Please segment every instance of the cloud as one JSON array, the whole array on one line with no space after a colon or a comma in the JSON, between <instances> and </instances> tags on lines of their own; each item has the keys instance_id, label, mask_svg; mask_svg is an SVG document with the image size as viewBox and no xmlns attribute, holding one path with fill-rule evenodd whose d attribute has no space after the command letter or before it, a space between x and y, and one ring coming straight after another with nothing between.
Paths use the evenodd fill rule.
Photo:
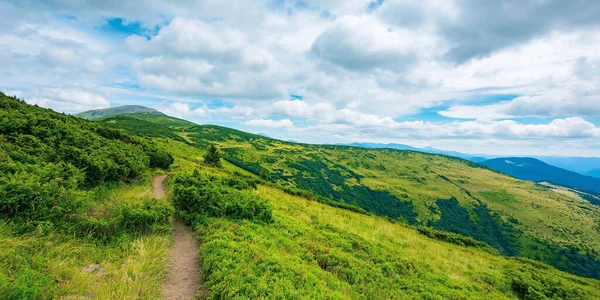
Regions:
<instances>
[{"instance_id":1,"label":"cloud","mask_svg":"<svg viewBox=\"0 0 600 300\"><path fill-rule=\"evenodd\" d=\"M135 35L128 37L125 42L131 50L145 58L136 60L133 65L138 74L139 81L144 86L170 92L216 97L247 98L270 98L286 95L285 91L276 85L279 70L277 61L269 51L254 44L241 32L231 29L221 22L206 22L198 20L176 18L167 25L161 28L157 35L148 40L144 37Z\"/></svg>"},{"instance_id":2,"label":"cloud","mask_svg":"<svg viewBox=\"0 0 600 300\"><path fill-rule=\"evenodd\" d=\"M545 140L557 138L566 139L584 139L600 137L600 128L582 118L574 117L572 118L556 119L547 124L522 124L511 120L493 121L478 120L474 121L456 121L448 123L416 121L393 122L368 126L354 126L347 124L336 124L332 126L324 124L303 128L294 128L294 130L311 132L317 130L327 134L339 134L344 135L344 131L352 130L351 137L358 140L373 139L396 139L400 138L409 140L430 139L445 140L452 139L462 139L466 140L475 139L486 140L490 139L513 140Z\"/></svg>"},{"instance_id":3,"label":"cloud","mask_svg":"<svg viewBox=\"0 0 600 300\"><path fill-rule=\"evenodd\" d=\"M552 139L560 138L570 148L596 148L600 88L599 53L600 36L597 1L517 0L502 1L436 0L419 2L404 0L369 1L305 0L301 3L269 0L209 1L41 1L25 0L0 2L0 74L3 90L21 91L22 97L38 104L66 111L121 104L144 104L181 118L251 129L252 121L290 121L294 126L263 129L290 134L288 138L327 142L335 138L341 140L378 139L392 141L408 140L452 147L470 145L479 149L497 149L501 146L548 149ZM106 25L117 18L122 24L134 24L139 35L125 36L123 31ZM519 95L512 100L497 102L489 94ZM291 95L302 95L302 100L289 100Z\"/></svg>"},{"instance_id":4,"label":"cloud","mask_svg":"<svg viewBox=\"0 0 600 300\"><path fill-rule=\"evenodd\" d=\"M387 25L375 18L367 16L359 17L343 17L319 36L312 45L311 52L324 61L349 70L362 71L376 68L389 70L397 72L402 72L417 62L417 50L424 46L419 44L433 43L414 32L397 28L393 30Z\"/></svg>"},{"instance_id":5,"label":"cloud","mask_svg":"<svg viewBox=\"0 0 600 300\"><path fill-rule=\"evenodd\" d=\"M27 103L47 107L59 112L74 113L92 109L106 108L110 106L110 102L102 96L86 91L77 89L48 88L35 92L33 97L25 99Z\"/></svg>"},{"instance_id":6,"label":"cloud","mask_svg":"<svg viewBox=\"0 0 600 300\"><path fill-rule=\"evenodd\" d=\"M512 100L488 105L461 105L453 106L446 110L438 112L441 115L452 118L475 119L499 119L529 117L586 116L591 117L600 116L600 90L596 87L589 89L583 87L573 90L555 90L545 91L538 94L526 95L520 96Z\"/></svg>"},{"instance_id":7,"label":"cloud","mask_svg":"<svg viewBox=\"0 0 600 300\"><path fill-rule=\"evenodd\" d=\"M593 0L568 1L554 0L495 0L489 1L467 0L443 1L430 1L419 3L403 0L387 0L375 11L378 16L390 23L412 28L427 28L437 33L441 38L447 42L448 50L445 56L449 60L455 63L461 64L474 59L486 57L495 52L503 49L525 43L535 38L543 36L555 31L569 31L594 27L600 25L600 20L597 16L600 12L600 4Z\"/></svg>"},{"instance_id":8,"label":"cloud","mask_svg":"<svg viewBox=\"0 0 600 300\"><path fill-rule=\"evenodd\" d=\"M291 120L287 119L278 120L264 119L254 119L252 120L247 121L243 124L257 127L281 128L288 128L293 126L293 122Z\"/></svg>"}]
</instances>

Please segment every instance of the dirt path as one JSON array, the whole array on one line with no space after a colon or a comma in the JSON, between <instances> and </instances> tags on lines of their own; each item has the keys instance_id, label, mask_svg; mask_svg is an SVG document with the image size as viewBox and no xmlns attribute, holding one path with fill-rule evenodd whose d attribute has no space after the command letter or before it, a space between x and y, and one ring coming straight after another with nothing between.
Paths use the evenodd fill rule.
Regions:
<instances>
[{"instance_id":1,"label":"dirt path","mask_svg":"<svg viewBox=\"0 0 600 300\"><path fill-rule=\"evenodd\" d=\"M169 268L167 275L163 284L163 299L192 299L197 296L201 285L201 275L199 267L198 246L192 230L179 221L175 221L173 225L173 230L175 242L171 252ZM154 193L156 197L165 198L164 187L164 181L167 176L163 175L161 176L156 176L153 181Z\"/></svg>"}]
</instances>

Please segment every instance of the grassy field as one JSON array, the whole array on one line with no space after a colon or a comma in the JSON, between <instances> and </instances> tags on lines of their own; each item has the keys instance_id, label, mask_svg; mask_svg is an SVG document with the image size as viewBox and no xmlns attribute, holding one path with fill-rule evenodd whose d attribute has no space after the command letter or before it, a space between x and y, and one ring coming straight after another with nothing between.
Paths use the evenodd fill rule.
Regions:
<instances>
[{"instance_id":1,"label":"grassy field","mask_svg":"<svg viewBox=\"0 0 600 300\"><path fill-rule=\"evenodd\" d=\"M138 234L121 233L104 242L92 236L80 237L56 230L45 231L41 226L37 231L24 234L16 233L10 224L3 221L0 225L0 299L39 299L62 298L77 299L81 298L102 299L158 299L162 291L161 284L168 258L168 252L172 240L169 232ZM101 192L98 198L102 199L88 214L97 216L113 208L126 204L131 205L151 196L152 191L148 179L138 184L111 186Z\"/></svg>"},{"instance_id":2,"label":"grassy field","mask_svg":"<svg viewBox=\"0 0 600 300\"><path fill-rule=\"evenodd\" d=\"M416 226L424 225L469 236L488 243L506 255L517 255L544 261L567 271L600 279L600 209L582 198L575 198L529 182L516 179L471 162L447 156L386 149L366 149L341 146L313 145L284 142L223 127L208 125L198 125L178 119L148 114L130 114L129 117L169 127L186 141L179 144L202 149L211 144L219 145L227 162L255 176L260 176L281 187L307 191L313 195L360 207L367 211ZM172 149L172 143L163 149L171 151L188 151L183 145Z\"/></svg>"},{"instance_id":3,"label":"grassy field","mask_svg":"<svg viewBox=\"0 0 600 300\"><path fill-rule=\"evenodd\" d=\"M277 188L260 185L254 193L273 206L273 223L266 223L225 217L208 219L197 226L201 241L200 255L207 288L211 298L241 298L336 299L482 299L535 299L556 298L589 299L600 297L599 281L574 276L533 261L506 258L473 248L455 245L431 239L412 228L377 217L360 214L290 195Z\"/></svg>"}]
</instances>

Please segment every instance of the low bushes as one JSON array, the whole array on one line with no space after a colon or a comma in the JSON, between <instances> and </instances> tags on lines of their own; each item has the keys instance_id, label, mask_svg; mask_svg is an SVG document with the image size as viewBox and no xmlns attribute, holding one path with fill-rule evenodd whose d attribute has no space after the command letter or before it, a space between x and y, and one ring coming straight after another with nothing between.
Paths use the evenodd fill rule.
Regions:
<instances>
[{"instance_id":1,"label":"low bushes","mask_svg":"<svg viewBox=\"0 0 600 300\"><path fill-rule=\"evenodd\" d=\"M417 228L418 232L431 238L442 241L451 243L462 246L472 247L494 254L499 254L498 250L497 250L484 242L478 241L470 237L465 236L455 233L437 230L427 227L422 226Z\"/></svg>"},{"instance_id":2,"label":"low bushes","mask_svg":"<svg viewBox=\"0 0 600 300\"><path fill-rule=\"evenodd\" d=\"M132 234L136 235L140 234L169 232L174 212L173 206L164 199L148 198L136 203L125 203L117 207L114 207L103 213L102 216L88 216L79 221L72 229L78 235L90 237L105 241L122 234Z\"/></svg>"},{"instance_id":3,"label":"low bushes","mask_svg":"<svg viewBox=\"0 0 600 300\"><path fill-rule=\"evenodd\" d=\"M249 182L244 182L244 180L213 175L201 174L196 171L192 174L186 174L177 176L174 181L174 187L172 199L174 205L182 217L188 222L197 222L207 217L226 217L234 219L246 219L260 221L268 223L272 221L272 209L269 204L247 189L255 185L255 183Z\"/></svg>"}]
</instances>

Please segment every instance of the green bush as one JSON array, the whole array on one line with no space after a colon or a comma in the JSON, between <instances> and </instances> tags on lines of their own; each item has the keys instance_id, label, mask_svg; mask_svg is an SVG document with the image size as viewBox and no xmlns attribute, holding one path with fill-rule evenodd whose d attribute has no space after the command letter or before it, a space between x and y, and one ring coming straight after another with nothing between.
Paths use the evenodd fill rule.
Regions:
<instances>
[{"instance_id":1,"label":"green bush","mask_svg":"<svg viewBox=\"0 0 600 300\"><path fill-rule=\"evenodd\" d=\"M130 234L137 235L150 233L169 232L174 213L174 209L172 205L164 199L149 198L137 203L128 203L112 208L106 213L100 216L92 216L84 217L72 227L73 232L77 235L85 237L91 237L103 241L107 241L117 236L124 234Z\"/></svg>"},{"instance_id":2,"label":"green bush","mask_svg":"<svg viewBox=\"0 0 600 300\"><path fill-rule=\"evenodd\" d=\"M248 182L238 179L225 178L213 175L202 174L195 172L192 174L177 176L174 181L174 190L172 199L175 207L179 212L189 223L207 217L227 217L235 219L247 219L268 222L272 222L272 209L270 205L251 192L240 188L251 187Z\"/></svg>"},{"instance_id":3,"label":"green bush","mask_svg":"<svg viewBox=\"0 0 600 300\"><path fill-rule=\"evenodd\" d=\"M50 224L55 227L68 227L81 220L79 215L93 205L94 194L93 190L97 187L110 182L128 182L137 180L151 168L168 168L173 162L173 157L169 154L140 138L130 136L121 130L109 127L105 124L95 123L30 105L0 93L0 218L10 220L23 230L37 229L39 224ZM90 221L90 227L101 226L102 222Z\"/></svg>"},{"instance_id":4,"label":"green bush","mask_svg":"<svg viewBox=\"0 0 600 300\"><path fill-rule=\"evenodd\" d=\"M438 230L433 229L429 227L421 226L417 228L418 232L431 238L434 239L459 245L464 246L477 248L493 254L499 254L499 251L495 249L488 244L484 242L478 241L470 237L465 236L455 233Z\"/></svg>"}]
</instances>

